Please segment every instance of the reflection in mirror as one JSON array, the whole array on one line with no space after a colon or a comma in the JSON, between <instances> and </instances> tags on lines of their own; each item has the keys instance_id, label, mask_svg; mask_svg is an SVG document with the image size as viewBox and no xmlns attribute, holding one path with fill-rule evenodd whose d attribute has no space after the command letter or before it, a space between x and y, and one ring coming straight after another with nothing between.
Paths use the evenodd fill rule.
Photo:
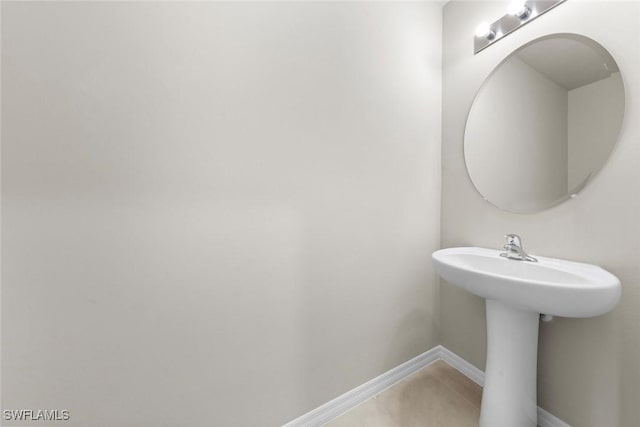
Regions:
<instances>
[{"instance_id":1,"label":"reflection in mirror","mask_svg":"<svg viewBox=\"0 0 640 427\"><path fill-rule=\"evenodd\" d=\"M538 39L518 49L499 64L480 89L470 110L465 131L464 152L467 169L476 189L491 203L504 210L521 213L535 212L556 205L582 190L605 163L617 141L624 113L624 87L618 66L610 54L598 43L586 37L573 34L556 34Z\"/></svg>"}]
</instances>

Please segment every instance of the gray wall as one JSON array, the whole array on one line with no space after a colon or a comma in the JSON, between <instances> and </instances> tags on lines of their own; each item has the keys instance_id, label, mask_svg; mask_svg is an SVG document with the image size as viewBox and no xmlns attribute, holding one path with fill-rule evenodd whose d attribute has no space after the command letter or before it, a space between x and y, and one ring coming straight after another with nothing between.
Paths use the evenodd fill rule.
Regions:
<instances>
[{"instance_id":1,"label":"gray wall","mask_svg":"<svg viewBox=\"0 0 640 427\"><path fill-rule=\"evenodd\" d=\"M281 424L437 345L438 296L429 256L440 240L441 5L432 3L2 2L2 408L70 409L72 426L264 426Z\"/></svg>"},{"instance_id":2,"label":"gray wall","mask_svg":"<svg viewBox=\"0 0 640 427\"><path fill-rule=\"evenodd\" d=\"M640 4L631 2L607 2L570 1L514 33L477 55L472 52L474 26L483 20L492 21L505 13L508 2L473 2L451 1L444 6L443 41L442 246L480 246L498 248L503 244L503 234L513 231L523 236L525 247L530 253L598 264L616 274L623 283L622 301L611 314L591 319L558 319L541 325L539 368L539 404L576 427L628 427L637 425L640 418L640 407L637 402L640 385L640 264L637 259L640 248L640 131L638 101L640 94ZM609 50L620 67L625 84L627 103L621 138L609 161L595 180L575 199L538 214L522 215L505 213L488 204L474 189L465 169L462 146L466 116L477 90L494 67L513 50L531 39L554 32L575 32L593 38ZM442 343L480 368L484 368L486 339L484 301L443 282L440 290Z\"/></svg>"}]
</instances>

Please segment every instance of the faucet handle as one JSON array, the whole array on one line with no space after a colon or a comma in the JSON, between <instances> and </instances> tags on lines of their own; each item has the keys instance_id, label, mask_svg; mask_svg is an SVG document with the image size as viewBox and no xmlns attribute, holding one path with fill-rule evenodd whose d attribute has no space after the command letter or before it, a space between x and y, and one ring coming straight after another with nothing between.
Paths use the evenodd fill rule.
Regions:
<instances>
[{"instance_id":1,"label":"faucet handle","mask_svg":"<svg viewBox=\"0 0 640 427\"><path fill-rule=\"evenodd\" d=\"M521 261L538 262L537 258L530 256L523 250L520 237L515 234L508 234L504 236L507 240L507 242L504 248L506 252L500 254L500 256Z\"/></svg>"},{"instance_id":2,"label":"faucet handle","mask_svg":"<svg viewBox=\"0 0 640 427\"><path fill-rule=\"evenodd\" d=\"M504 236L507 240L507 246L515 246L522 247L521 243L521 239L518 235L514 234L508 234Z\"/></svg>"}]
</instances>

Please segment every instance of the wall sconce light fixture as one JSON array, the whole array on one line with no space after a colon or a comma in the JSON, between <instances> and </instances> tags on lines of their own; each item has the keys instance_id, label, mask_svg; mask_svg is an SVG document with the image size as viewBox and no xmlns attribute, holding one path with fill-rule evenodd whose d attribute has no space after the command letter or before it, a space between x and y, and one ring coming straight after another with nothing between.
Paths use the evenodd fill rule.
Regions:
<instances>
[{"instance_id":1,"label":"wall sconce light fixture","mask_svg":"<svg viewBox=\"0 0 640 427\"><path fill-rule=\"evenodd\" d=\"M508 5L507 14L491 24L484 22L478 25L475 32L474 43L474 52L476 54L504 37L508 34L512 32L567 0L514 0Z\"/></svg>"},{"instance_id":2,"label":"wall sconce light fixture","mask_svg":"<svg viewBox=\"0 0 640 427\"><path fill-rule=\"evenodd\" d=\"M525 0L514 0L509 4L508 8L507 13L514 16L522 21L530 17L531 9L527 5Z\"/></svg>"},{"instance_id":3,"label":"wall sconce light fixture","mask_svg":"<svg viewBox=\"0 0 640 427\"><path fill-rule=\"evenodd\" d=\"M485 39L490 40L494 39L496 34L495 33L491 28L489 23L487 22L482 22L476 27L475 34L476 37Z\"/></svg>"}]
</instances>

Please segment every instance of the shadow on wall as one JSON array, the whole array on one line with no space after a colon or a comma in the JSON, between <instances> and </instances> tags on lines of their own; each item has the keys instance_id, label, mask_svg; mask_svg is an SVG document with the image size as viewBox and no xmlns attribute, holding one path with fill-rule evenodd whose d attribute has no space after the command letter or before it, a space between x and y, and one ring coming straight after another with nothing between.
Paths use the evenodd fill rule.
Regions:
<instances>
[{"instance_id":1,"label":"shadow on wall","mask_svg":"<svg viewBox=\"0 0 640 427\"><path fill-rule=\"evenodd\" d=\"M622 426L620 418L622 401L620 395L622 391L620 385L624 380L623 363L611 363L610 352L620 345L621 337L619 322L620 309L599 317L574 319L556 317L550 322L540 322L538 373L538 395L539 405L560 418L575 425L581 425L585 422L566 410L571 407L571 402L555 390L551 381L572 381L578 389L590 391L585 395L579 412L594 425L607 426ZM592 363L588 370L574 361L584 358L587 354ZM593 347L591 339L599 336L599 346ZM606 395L602 395L601 390L610 390ZM556 373L553 378L548 377L550 372Z\"/></svg>"}]
</instances>

